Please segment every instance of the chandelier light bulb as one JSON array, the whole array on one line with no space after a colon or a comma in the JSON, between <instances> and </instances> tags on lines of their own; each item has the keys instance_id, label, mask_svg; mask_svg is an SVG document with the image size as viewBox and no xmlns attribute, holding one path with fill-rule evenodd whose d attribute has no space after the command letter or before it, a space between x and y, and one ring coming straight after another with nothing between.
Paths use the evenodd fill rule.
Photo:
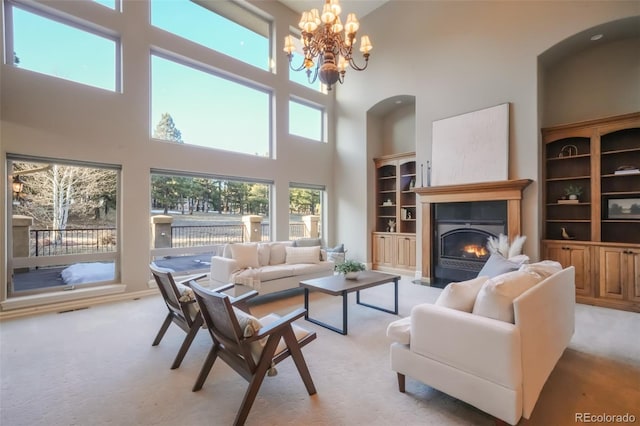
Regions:
<instances>
[{"instance_id":1,"label":"chandelier light bulb","mask_svg":"<svg viewBox=\"0 0 640 426\"><path fill-rule=\"evenodd\" d=\"M331 9L336 16L339 16L342 10L341 6L340 5L339 0L330 0Z\"/></svg>"},{"instance_id":2,"label":"chandelier light bulb","mask_svg":"<svg viewBox=\"0 0 640 426\"><path fill-rule=\"evenodd\" d=\"M338 16L335 21L331 28L333 33L340 33L343 29L344 28L339 16Z\"/></svg>"},{"instance_id":3,"label":"chandelier light bulb","mask_svg":"<svg viewBox=\"0 0 640 426\"><path fill-rule=\"evenodd\" d=\"M338 69L341 73L345 73L346 71L347 66L347 62L345 58L342 56L339 57L338 65Z\"/></svg>"},{"instance_id":4,"label":"chandelier light bulb","mask_svg":"<svg viewBox=\"0 0 640 426\"><path fill-rule=\"evenodd\" d=\"M308 18L309 12L305 12L307 11L303 12L302 13L301 18L298 24L299 28L304 30L305 25L308 20Z\"/></svg>"},{"instance_id":5,"label":"chandelier light bulb","mask_svg":"<svg viewBox=\"0 0 640 426\"><path fill-rule=\"evenodd\" d=\"M321 17L322 22L326 24L331 24L335 20L336 16L333 11L330 4L326 3L323 8L322 14Z\"/></svg>"},{"instance_id":6,"label":"chandelier light bulb","mask_svg":"<svg viewBox=\"0 0 640 426\"><path fill-rule=\"evenodd\" d=\"M361 38L360 46L359 50L365 54L369 54L369 52L373 47L367 35L363 35Z\"/></svg>"},{"instance_id":7,"label":"chandelier light bulb","mask_svg":"<svg viewBox=\"0 0 640 426\"><path fill-rule=\"evenodd\" d=\"M295 46L293 36L289 35L285 37L284 49L283 50L288 54L292 54L295 50Z\"/></svg>"},{"instance_id":8,"label":"chandelier light bulb","mask_svg":"<svg viewBox=\"0 0 640 426\"><path fill-rule=\"evenodd\" d=\"M319 12L317 8L315 8L310 11L311 17L316 24L316 26L320 26L322 22L320 18L320 16Z\"/></svg>"},{"instance_id":9,"label":"chandelier light bulb","mask_svg":"<svg viewBox=\"0 0 640 426\"><path fill-rule=\"evenodd\" d=\"M359 23L356 17L355 13L349 13L347 16L346 24L345 25L345 29L348 34L356 33L359 28Z\"/></svg>"}]
</instances>

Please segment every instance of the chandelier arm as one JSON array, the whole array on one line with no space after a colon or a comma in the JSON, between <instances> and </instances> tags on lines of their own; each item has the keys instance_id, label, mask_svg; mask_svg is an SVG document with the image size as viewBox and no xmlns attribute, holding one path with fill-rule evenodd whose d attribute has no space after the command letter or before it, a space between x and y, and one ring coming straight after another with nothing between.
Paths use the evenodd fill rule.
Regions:
<instances>
[{"instance_id":1,"label":"chandelier arm","mask_svg":"<svg viewBox=\"0 0 640 426\"><path fill-rule=\"evenodd\" d=\"M311 69L307 69L307 71L306 71L309 84L314 84L318 77L319 65L319 63L317 63L315 67L314 66L313 77L311 77L312 72Z\"/></svg>"},{"instance_id":2,"label":"chandelier arm","mask_svg":"<svg viewBox=\"0 0 640 426\"><path fill-rule=\"evenodd\" d=\"M363 55L365 59L365 65L361 67L357 65L353 57L350 57L348 61L350 66L355 70L360 71L365 70L367 67L370 54L369 55L368 53Z\"/></svg>"},{"instance_id":3,"label":"chandelier arm","mask_svg":"<svg viewBox=\"0 0 640 426\"><path fill-rule=\"evenodd\" d=\"M288 55L289 57L289 66L291 70L296 72L301 71L305 68L305 66L304 59L302 63L299 67L294 67L293 64L293 55Z\"/></svg>"}]
</instances>

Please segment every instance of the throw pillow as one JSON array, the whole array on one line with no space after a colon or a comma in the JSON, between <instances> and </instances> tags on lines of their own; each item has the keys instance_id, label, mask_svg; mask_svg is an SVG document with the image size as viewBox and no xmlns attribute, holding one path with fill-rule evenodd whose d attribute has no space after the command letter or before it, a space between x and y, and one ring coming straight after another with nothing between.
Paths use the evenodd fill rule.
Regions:
<instances>
[{"instance_id":1,"label":"throw pillow","mask_svg":"<svg viewBox=\"0 0 640 426\"><path fill-rule=\"evenodd\" d=\"M255 317L250 314L239 309L233 306L233 309L241 329L244 337L250 337L257 333L262 326L261 322Z\"/></svg>"},{"instance_id":2,"label":"throw pillow","mask_svg":"<svg viewBox=\"0 0 640 426\"><path fill-rule=\"evenodd\" d=\"M321 239L319 238L300 238L302 239L295 240L293 244L295 248L296 247L304 247L321 246Z\"/></svg>"},{"instance_id":3,"label":"throw pillow","mask_svg":"<svg viewBox=\"0 0 640 426\"><path fill-rule=\"evenodd\" d=\"M286 255L286 264L315 264L319 263L320 255L320 246L314 246L310 247L285 247Z\"/></svg>"},{"instance_id":4,"label":"throw pillow","mask_svg":"<svg viewBox=\"0 0 640 426\"><path fill-rule=\"evenodd\" d=\"M491 254L491 255L478 274L478 276L485 276L494 277L499 275L505 273L518 270L521 264L512 261L505 258L499 254Z\"/></svg>"},{"instance_id":5,"label":"throw pillow","mask_svg":"<svg viewBox=\"0 0 640 426\"><path fill-rule=\"evenodd\" d=\"M560 263L555 261L548 260L544 260L536 263L522 265L519 270L522 271L538 275L541 279L545 279L554 274L561 271L562 267Z\"/></svg>"},{"instance_id":6,"label":"throw pillow","mask_svg":"<svg viewBox=\"0 0 640 426\"><path fill-rule=\"evenodd\" d=\"M269 243L261 243L259 244L258 245L258 256L259 264L260 266L264 266L269 265L270 259L270 254L271 248Z\"/></svg>"},{"instance_id":7,"label":"throw pillow","mask_svg":"<svg viewBox=\"0 0 640 426\"><path fill-rule=\"evenodd\" d=\"M447 285L440 294L435 303L437 305L466 312L471 312L473 308L477 296L483 285L489 278L488 276L481 276L473 279L461 282L453 282Z\"/></svg>"},{"instance_id":8,"label":"throw pillow","mask_svg":"<svg viewBox=\"0 0 640 426\"><path fill-rule=\"evenodd\" d=\"M520 271L513 271L495 277L486 281L478 293L472 312L474 314L483 316L507 322L514 323L514 317L513 300L538 283L541 279L538 275Z\"/></svg>"},{"instance_id":9,"label":"throw pillow","mask_svg":"<svg viewBox=\"0 0 640 426\"><path fill-rule=\"evenodd\" d=\"M286 257L285 245L282 243L272 243L271 246L269 265L277 265L285 263Z\"/></svg>"},{"instance_id":10,"label":"throw pillow","mask_svg":"<svg viewBox=\"0 0 640 426\"><path fill-rule=\"evenodd\" d=\"M332 261L336 266L345 262L345 253L343 252L328 252L327 255L327 260Z\"/></svg>"},{"instance_id":11,"label":"throw pillow","mask_svg":"<svg viewBox=\"0 0 640 426\"><path fill-rule=\"evenodd\" d=\"M344 244L340 244L330 249L329 247L321 249L321 260L326 261L333 261L336 265L345 262L345 255Z\"/></svg>"},{"instance_id":12,"label":"throw pillow","mask_svg":"<svg viewBox=\"0 0 640 426\"><path fill-rule=\"evenodd\" d=\"M236 244L232 244L231 247L232 258L237 261L238 267L242 269L249 268L259 268L258 249L257 244L253 243L246 243L242 244L238 243Z\"/></svg>"}]
</instances>

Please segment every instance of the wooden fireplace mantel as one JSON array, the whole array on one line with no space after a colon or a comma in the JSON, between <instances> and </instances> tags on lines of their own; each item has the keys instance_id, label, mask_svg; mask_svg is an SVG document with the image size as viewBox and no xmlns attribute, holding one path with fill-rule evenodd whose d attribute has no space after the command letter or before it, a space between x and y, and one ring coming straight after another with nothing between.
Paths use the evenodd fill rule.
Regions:
<instances>
[{"instance_id":1,"label":"wooden fireplace mantel","mask_svg":"<svg viewBox=\"0 0 640 426\"><path fill-rule=\"evenodd\" d=\"M522 179L518 180L512 180L454 185L448 185L428 187L420 187L413 189L420 197L421 202L435 203L450 202L483 201L521 199L523 190L533 181L530 179Z\"/></svg>"},{"instance_id":2,"label":"wooden fireplace mantel","mask_svg":"<svg viewBox=\"0 0 640 426\"><path fill-rule=\"evenodd\" d=\"M517 235L521 235L521 203L524 189L533 181L530 179L500 181L438 186L414 188L414 192L419 195L422 206L422 278L430 281L433 271L432 251L433 247L433 205L439 203L485 201L507 201L507 223L508 237L511 242Z\"/></svg>"}]
</instances>

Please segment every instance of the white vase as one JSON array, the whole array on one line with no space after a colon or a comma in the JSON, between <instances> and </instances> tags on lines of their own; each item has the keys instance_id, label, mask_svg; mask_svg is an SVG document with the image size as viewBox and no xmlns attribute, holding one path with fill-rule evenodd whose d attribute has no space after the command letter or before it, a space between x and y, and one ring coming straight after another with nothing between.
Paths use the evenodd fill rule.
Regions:
<instances>
[{"instance_id":1,"label":"white vase","mask_svg":"<svg viewBox=\"0 0 640 426\"><path fill-rule=\"evenodd\" d=\"M570 194L572 195L569 195L569 199L572 200L577 200L578 198L578 196L574 194Z\"/></svg>"},{"instance_id":2,"label":"white vase","mask_svg":"<svg viewBox=\"0 0 640 426\"><path fill-rule=\"evenodd\" d=\"M345 278L351 280L357 280L359 275L359 272L348 272L346 273L345 274Z\"/></svg>"}]
</instances>

